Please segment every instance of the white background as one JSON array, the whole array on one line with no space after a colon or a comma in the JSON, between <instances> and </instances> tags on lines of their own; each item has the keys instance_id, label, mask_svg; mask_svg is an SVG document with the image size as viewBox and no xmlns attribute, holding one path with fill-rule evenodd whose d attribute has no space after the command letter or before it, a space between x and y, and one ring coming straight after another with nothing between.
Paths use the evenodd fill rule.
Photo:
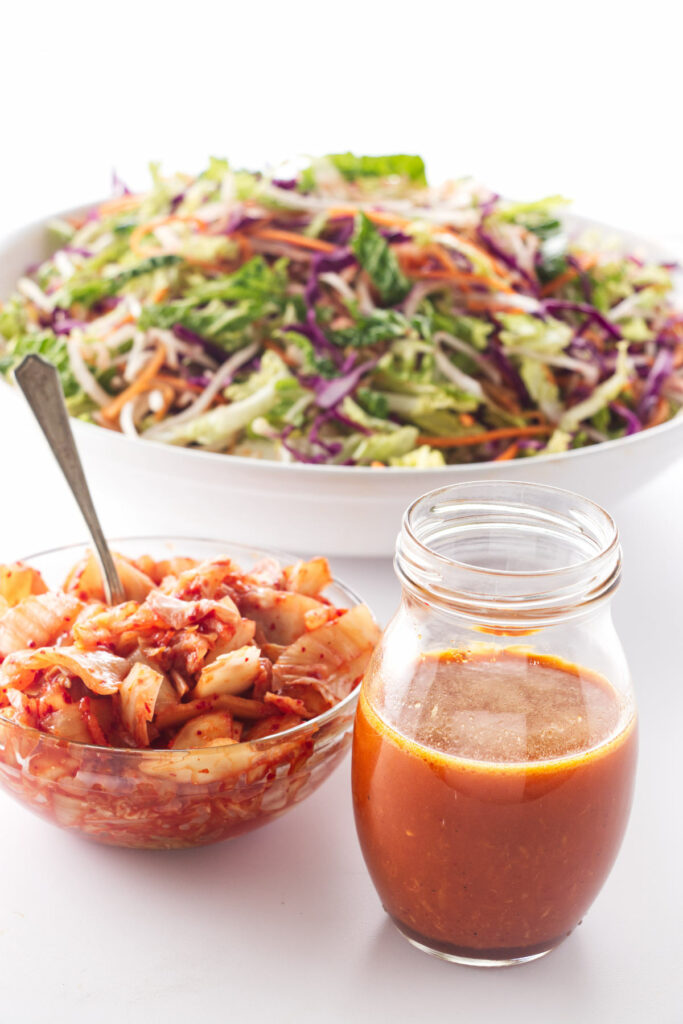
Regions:
<instances>
[{"instance_id":1,"label":"white background","mask_svg":"<svg viewBox=\"0 0 683 1024\"><path fill-rule=\"evenodd\" d=\"M391 3L118 3L13 6L4 12L0 88L0 231L108 192L112 167L135 187L144 186L146 161L160 158L168 169L198 170L209 152L252 165L302 151L421 151L435 177L472 172L506 194L526 198L558 192L576 199L576 211L666 240L683 254L680 149L680 31L672 4ZM616 510L624 541L626 575L615 607L636 682L641 711L641 758L635 810L622 852L609 882L579 931L548 959L508 972L477 972L432 961L412 950L387 924L364 868L353 830L346 763L322 790L291 815L232 844L182 854L142 854L94 847L51 828L0 798L0 1024L219 1019L290 1021L466 1021L538 1024L683 1023L680 767L681 671L682 462L666 475ZM0 406L3 465L0 486L0 560L82 536L82 527L37 438L12 437L12 425ZM337 562L337 567L385 620L398 598L388 563ZM115 532L116 507L102 510ZM202 535L201 517L190 531Z\"/></svg>"}]
</instances>

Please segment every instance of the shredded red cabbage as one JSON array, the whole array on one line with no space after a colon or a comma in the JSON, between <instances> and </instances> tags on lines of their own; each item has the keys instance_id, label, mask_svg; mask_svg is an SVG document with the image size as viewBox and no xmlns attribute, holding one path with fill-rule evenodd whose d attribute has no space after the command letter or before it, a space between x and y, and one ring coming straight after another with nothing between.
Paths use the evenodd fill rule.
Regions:
<instances>
[{"instance_id":1,"label":"shredded red cabbage","mask_svg":"<svg viewBox=\"0 0 683 1024\"><path fill-rule=\"evenodd\" d=\"M318 377L312 379L311 383L315 392L318 407L324 410L332 409L355 390L363 376L377 365L379 357L361 364L349 370L342 376L332 379Z\"/></svg>"},{"instance_id":2,"label":"shredded red cabbage","mask_svg":"<svg viewBox=\"0 0 683 1024\"><path fill-rule=\"evenodd\" d=\"M641 419L645 420L656 403L664 383L673 370L674 356L669 348L661 348L657 353L646 381L644 391L637 410Z\"/></svg>"},{"instance_id":3,"label":"shredded red cabbage","mask_svg":"<svg viewBox=\"0 0 683 1024\"><path fill-rule=\"evenodd\" d=\"M564 311L573 311L583 314L599 323L608 334L617 340L620 340L622 336L618 328L593 306L586 303L573 302L569 300L551 299L544 299L541 304L544 310L549 313Z\"/></svg>"},{"instance_id":4,"label":"shredded red cabbage","mask_svg":"<svg viewBox=\"0 0 683 1024\"><path fill-rule=\"evenodd\" d=\"M306 323L299 323L285 327L283 331L290 332L295 332L301 334L309 339L317 351L324 351L331 356L338 365L342 353L327 338L317 322L314 308L309 308L307 312Z\"/></svg>"},{"instance_id":5,"label":"shredded red cabbage","mask_svg":"<svg viewBox=\"0 0 683 1024\"><path fill-rule=\"evenodd\" d=\"M222 232L223 234L230 235L237 231L250 226L259 222L261 218L248 215L243 213L241 209L236 209L230 216L225 227Z\"/></svg>"},{"instance_id":6,"label":"shredded red cabbage","mask_svg":"<svg viewBox=\"0 0 683 1024\"><path fill-rule=\"evenodd\" d=\"M76 328L86 328L88 325L86 321L74 318L69 316L66 311L60 308L56 308L51 315L51 325L55 334L67 334Z\"/></svg>"},{"instance_id":7,"label":"shredded red cabbage","mask_svg":"<svg viewBox=\"0 0 683 1024\"><path fill-rule=\"evenodd\" d=\"M93 254L91 250L85 248L74 246L69 245L65 245L63 249L64 252L82 256L84 258L90 258Z\"/></svg>"},{"instance_id":8,"label":"shredded red cabbage","mask_svg":"<svg viewBox=\"0 0 683 1024\"><path fill-rule=\"evenodd\" d=\"M174 335L180 340L200 347L210 356L220 364L226 361L229 355L225 350L215 343L203 338L181 324L175 324L172 329Z\"/></svg>"},{"instance_id":9,"label":"shredded red cabbage","mask_svg":"<svg viewBox=\"0 0 683 1024\"><path fill-rule=\"evenodd\" d=\"M316 416L309 433L309 439L311 443L323 448L328 454L334 456L340 453L344 446L338 442L329 443L320 438L319 433L320 428L331 418L333 414L330 410Z\"/></svg>"},{"instance_id":10,"label":"shredded red cabbage","mask_svg":"<svg viewBox=\"0 0 683 1024\"><path fill-rule=\"evenodd\" d=\"M583 295L584 301L592 306L592 287L589 277L585 272L577 259L573 255L569 254L566 258L569 265L578 272L581 288Z\"/></svg>"},{"instance_id":11,"label":"shredded red cabbage","mask_svg":"<svg viewBox=\"0 0 683 1024\"><path fill-rule=\"evenodd\" d=\"M495 240L490 233L484 226L485 220L477 229L477 236L500 261L520 275L530 290L534 295L538 295L539 291L538 284L528 272L528 271L521 266L516 258L501 247Z\"/></svg>"},{"instance_id":12,"label":"shredded red cabbage","mask_svg":"<svg viewBox=\"0 0 683 1024\"><path fill-rule=\"evenodd\" d=\"M114 169L112 172L112 190L115 197L132 194L130 190Z\"/></svg>"},{"instance_id":13,"label":"shredded red cabbage","mask_svg":"<svg viewBox=\"0 0 683 1024\"><path fill-rule=\"evenodd\" d=\"M498 339L493 339L486 350L486 354L490 357L491 361L499 370L501 374L510 387L514 390L519 400L526 406L530 398L520 375L503 350L501 343Z\"/></svg>"},{"instance_id":14,"label":"shredded red cabbage","mask_svg":"<svg viewBox=\"0 0 683 1024\"><path fill-rule=\"evenodd\" d=\"M626 435L628 436L643 430L643 424L635 413L622 403L616 402L610 403L610 409L624 420L626 424Z\"/></svg>"},{"instance_id":15,"label":"shredded red cabbage","mask_svg":"<svg viewBox=\"0 0 683 1024\"><path fill-rule=\"evenodd\" d=\"M280 435L280 441L287 451L298 461L302 463L313 464L320 464L326 462L327 458L326 454L315 455L302 452L287 440L294 428L291 424L284 429Z\"/></svg>"},{"instance_id":16,"label":"shredded red cabbage","mask_svg":"<svg viewBox=\"0 0 683 1024\"><path fill-rule=\"evenodd\" d=\"M337 273L356 262L356 256L347 248L341 248L330 254L319 254L313 257L311 271L305 287L304 299L308 307L312 307L319 297L319 284L318 279L320 274L332 272Z\"/></svg>"},{"instance_id":17,"label":"shredded red cabbage","mask_svg":"<svg viewBox=\"0 0 683 1024\"><path fill-rule=\"evenodd\" d=\"M339 411L337 407L336 409L331 410L333 417L336 420L341 424L355 431L367 436L371 436L374 432L372 430L346 416Z\"/></svg>"}]
</instances>

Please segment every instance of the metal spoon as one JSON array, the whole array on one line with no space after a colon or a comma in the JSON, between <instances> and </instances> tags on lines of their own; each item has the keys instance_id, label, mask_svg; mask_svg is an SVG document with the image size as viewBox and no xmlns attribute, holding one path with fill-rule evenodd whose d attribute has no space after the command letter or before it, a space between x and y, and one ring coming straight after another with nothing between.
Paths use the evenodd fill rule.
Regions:
<instances>
[{"instance_id":1,"label":"metal spoon","mask_svg":"<svg viewBox=\"0 0 683 1024\"><path fill-rule=\"evenodd\" d=\"M69 486L88 528L102 574L105 597L108 604L116 604L125 601L125 593L95 510L72 432L57 369L38 355L32 354L26 356L15 371L14 376L40 426Z\"/></svg>"}]
</instances>

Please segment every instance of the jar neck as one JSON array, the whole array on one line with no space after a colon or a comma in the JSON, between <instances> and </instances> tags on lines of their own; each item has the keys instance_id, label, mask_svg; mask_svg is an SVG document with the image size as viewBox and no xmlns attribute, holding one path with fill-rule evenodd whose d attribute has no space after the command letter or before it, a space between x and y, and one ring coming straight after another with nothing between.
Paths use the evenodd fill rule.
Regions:
<instances>
[{"instance_id":1,"label":"jar neck","mask_svg":"<svg viewBox=\"0 0 683 1024\"><path fill-rule=\"evenodd\" d=\"M417 500L406 512L397 544L395 566L403 587L416 598L485 625L515 632L530 629L584 614L604 601L616 590L621 574L621 552L616 524L603 509L581 496L555 488L509 481L485 481L454 485L434 491Z\"/></svg>"}]
</instances>

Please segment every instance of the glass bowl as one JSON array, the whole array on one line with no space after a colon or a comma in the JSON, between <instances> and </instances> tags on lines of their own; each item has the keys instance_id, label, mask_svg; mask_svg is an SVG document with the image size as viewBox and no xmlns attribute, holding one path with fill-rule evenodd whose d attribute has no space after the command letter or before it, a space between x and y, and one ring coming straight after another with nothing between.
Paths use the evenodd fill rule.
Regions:
<instances>
[{"instance_id":1,"label":"glass bowl","mask_svg":"<svg viewBox=\"0 0 683 1024\"><path fill-rule=\"evenodd\" d=\"M331 773L349 748L359 689L358 685L346 698L322 715L276 735L238 744L189 750L105 748L61 739L0 718L0 784L26 807L52 823L101 843L132 848L177 849L219 842L261 826L308 797ZM286 565L297 558L275 551L213 540L173 537L140 537L111 540L113 550L134 558L146 554L158 559L182 555L205 560L223 555L234 559L245 571L263 557L274 557ZM40 570L49 587L59 587L73 564L86 554L88 544L74 544L27 557L22 560ZM359 597L336 579L325 591L326 598L346 608L359 603Z\"/></svg>"}]
</instances>

